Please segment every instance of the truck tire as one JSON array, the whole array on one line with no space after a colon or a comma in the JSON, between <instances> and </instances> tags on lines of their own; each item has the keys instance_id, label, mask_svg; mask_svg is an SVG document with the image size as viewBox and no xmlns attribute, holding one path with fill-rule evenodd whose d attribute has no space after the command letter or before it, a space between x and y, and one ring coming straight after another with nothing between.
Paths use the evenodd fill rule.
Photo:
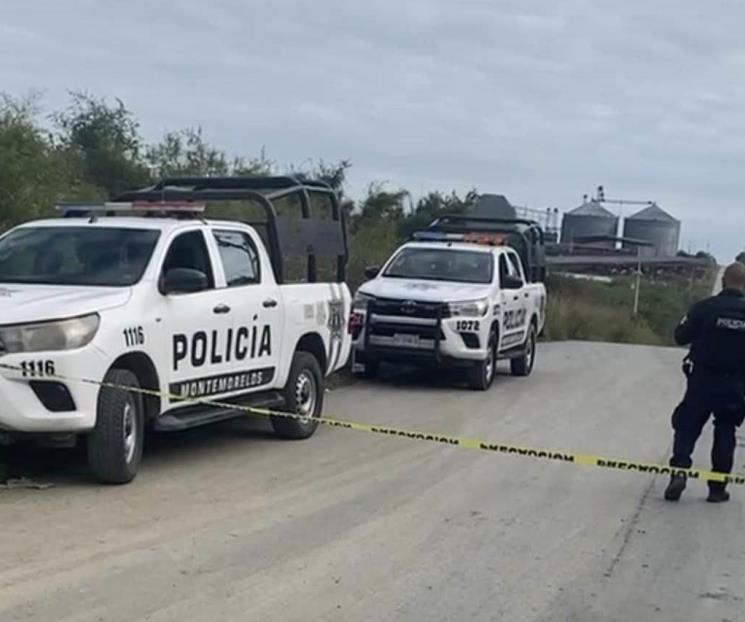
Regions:
<instances>
[{"instance_id":1,"label":"truck tire","mask_svg":"<svg viewBox=\"0 0 745 622\"><path fill-rule=\"evenodd\" d=\"M489 338L489 353L486 359L478 362L468 370L468 382L470 387L475 390L484 391L490 388L494 380L496 374L497 360L497 334L493 330Z\"/></svg>"},{"instance_id":2,"label":"truck tire","mask_svg":"<svg viewBox=\"0 0 745 622\"><path fill-rule=\"evenodd\" d=\"M87 436L87 454L89 467L93 475L102 483L113 484L125 484L133 480L137 473L142 459L145 419L142 395L126 388L139 389L140 386L136 376L130 371L121 369L111 369L104 378L105 385L115 385L122 388L115 388L111 386L102 386L98 396L95 428Z\"/></svg>"},{"instance_id":3,"label":"truck tire","mask_svg":"<svg viewBox=\"0 0 745 622\"><path fill-rule=\"evenodd\" d=\"M283 392L285 400L285 412L307 416L306 420L279 416L272 417L271 422L275 433L282 438L294 440L299 440L311 437L318 427L318 422L313 420L321 415L322 411L324 395L324 380L320 366L316 358L311 354L300 350L294 355L288 380Z\"/></svg>"},{"instance_id":4,"label":"truck tire","mask_svg":"<svg viewBox=\"0 0 745 622\"><path fill-rule=\"evenodd\" d=\"M523 354L517 358L511 359L511 373L515 376L519 376L524 377L530 375L534 366L537 340L535 323L531 323Z\"/></svg>"}]
</instances>

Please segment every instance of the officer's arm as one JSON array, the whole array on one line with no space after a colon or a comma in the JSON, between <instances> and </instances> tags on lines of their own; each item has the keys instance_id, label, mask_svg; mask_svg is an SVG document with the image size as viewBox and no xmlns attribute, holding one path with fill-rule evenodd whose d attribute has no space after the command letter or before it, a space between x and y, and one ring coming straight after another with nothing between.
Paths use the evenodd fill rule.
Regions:
<instances>
[{"instance_id":1,"label":"officer's arm","mask_svg":"<svg viewBox=\"0 0 745 622\"><path fill-rule=\"evenodd\" d=\"M691 344L699 334L701 323L701 313L699 305L694 305L676 328L674 334L675 342L680 346L685 346Z\"/></svg>"}]
</instances>

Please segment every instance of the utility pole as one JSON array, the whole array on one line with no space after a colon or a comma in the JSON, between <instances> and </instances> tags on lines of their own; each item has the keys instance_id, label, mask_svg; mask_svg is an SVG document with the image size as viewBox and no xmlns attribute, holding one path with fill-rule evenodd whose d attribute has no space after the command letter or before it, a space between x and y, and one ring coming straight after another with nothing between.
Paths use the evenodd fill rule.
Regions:
<instances>
[{"instance_id":1,"label":"utility pole","mask_svg":"<svg viewBox=\"0 0 745 622\"><path fill-rule=\"evenodd\" d=\"M638 314L640 293L640 286L642 270L641 257L641 247L637 247L637 258L638 260L637 265L635 287L633 315L636 318Z\"/></svg>"}]
</instances>

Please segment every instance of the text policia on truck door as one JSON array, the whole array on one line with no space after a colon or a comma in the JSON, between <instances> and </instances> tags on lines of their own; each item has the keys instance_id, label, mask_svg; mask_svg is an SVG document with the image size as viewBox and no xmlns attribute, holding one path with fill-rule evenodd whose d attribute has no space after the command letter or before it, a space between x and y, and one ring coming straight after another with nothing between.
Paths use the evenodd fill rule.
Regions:
<instances>
[{"instance_id":1,"label":"text policia on truck door","mask_svg":"<svg viewBox=\"0 0 745 622\"><path fill-rule=\"evenodd\" d=\"M255 324L251 326L241 326L236 330L229 328L222 334L219 330L205 331L197 331L191 335L183 334L174 334L172 346L174 371L178 371L180 363L189 359L192 367L199 368L206 364L217 365L224 362L239 361L258 358L271 355L271 327L267 324L260 326Z\"/></svg>"}]
</instances>

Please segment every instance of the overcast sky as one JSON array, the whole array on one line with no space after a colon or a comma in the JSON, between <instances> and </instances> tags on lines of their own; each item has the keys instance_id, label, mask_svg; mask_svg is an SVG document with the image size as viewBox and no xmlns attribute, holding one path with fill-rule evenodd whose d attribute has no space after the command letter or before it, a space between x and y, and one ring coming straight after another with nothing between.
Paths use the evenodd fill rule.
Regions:
<instances>
[{"instance_id":1,"label":"overcast sky","mask_svg":"<svg viewBox=\"0 0 745 622\"><path fill-rule=\"evenodd\" d=\"M147 139L157 140L166 131L200 124L209 140L235 154L255 155L265 146L269 158L281 164L301 164L309 159L352 160L350 190L357 196L375 179L419 193L433 189L505 193L513 203L570 209L602 183L608 197L653 200L683 221L683 244L710 249L726 261L745 246L745 35L745 3L740 0L483 0L292 1L288 0L0 0L0 90L18 96L40 88L48 111L66 104L66 90L87 90L96 95L122 98L140 120Z\"/></svg>"}]
</instances>

